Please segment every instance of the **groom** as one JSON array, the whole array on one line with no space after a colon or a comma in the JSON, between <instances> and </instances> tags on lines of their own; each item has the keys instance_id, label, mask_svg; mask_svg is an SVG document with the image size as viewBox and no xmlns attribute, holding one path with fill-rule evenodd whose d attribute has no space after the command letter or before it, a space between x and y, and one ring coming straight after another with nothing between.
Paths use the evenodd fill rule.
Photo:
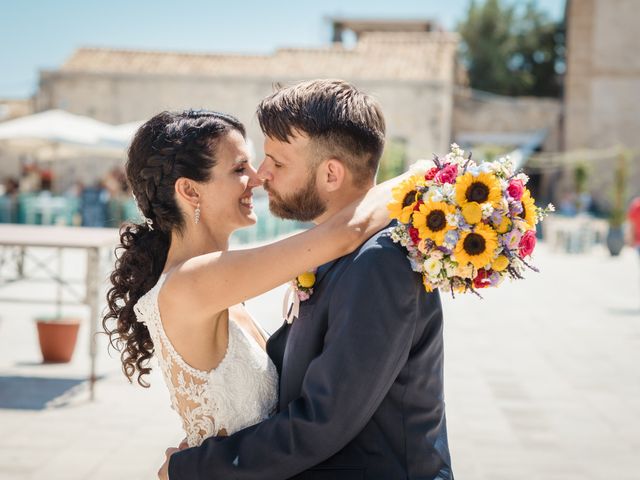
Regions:
<instances>
[{"instance_id":1,"label":"groom","mask_svg":"<svg viewBox=\"0 0 640 480\"><path fill-rule=\"evenodd\" d=\"M372 237L355 252L318 268L311 298L301 303L298 317L291 324L285 323L271 338L266 347L280 375L278 412L267 420L227 437L208 438L200 447L167 451L169 480L226 479L267 480L287 479L342 480L453 479L446 430L443 390L442 311L438 292L426 293L419 275L413 272L402 248L390 240L385 229ZM265 136L265 159L258 170L268 192L271 211L279 217L321 223L372 188L384 143L385 123L378 103L346 82L335 80L316 80L281 89L262 101L258 108L258 119ZM166 463L159 475L165 479Z\"/></svg>"}]
</instances>

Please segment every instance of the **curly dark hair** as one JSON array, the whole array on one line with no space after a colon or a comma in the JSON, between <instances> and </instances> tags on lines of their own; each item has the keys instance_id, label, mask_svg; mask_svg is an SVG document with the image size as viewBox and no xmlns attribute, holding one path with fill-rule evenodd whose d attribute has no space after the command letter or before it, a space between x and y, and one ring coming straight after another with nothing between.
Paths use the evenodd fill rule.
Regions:
<instances>
[{"instance_id":1,"label":"curly dark hair","mask_svg":"<svg viewBox=\"0 0 640 480\"><path fill-rule=\"evenodd\" d=\"M146 223L124 223L120 230L120 244L116 249L115 267L110 277L112 286L107 293L107 310L102 321L103 328L109 337L110 346L120 351L123 371L130 383L137 370L137 382L144 387L150 386L142 377L150 372L149 362L154 352L154 346L147 327L137 321L133 308L137 301L156 284L164 268L171 241L172 231L182 235L185 225L185 219L175 198L174 185L179 178L186 178L201 182L209 181L216 162L216 148L220 140L234 129L246 137L245 129L240 121L230 115L204 110L190 110L182 112L163 112L150 119L138 129L130 146L126 166L127 180L142 214L153 222L151 226Z\"/></svg>"}]
</instances>

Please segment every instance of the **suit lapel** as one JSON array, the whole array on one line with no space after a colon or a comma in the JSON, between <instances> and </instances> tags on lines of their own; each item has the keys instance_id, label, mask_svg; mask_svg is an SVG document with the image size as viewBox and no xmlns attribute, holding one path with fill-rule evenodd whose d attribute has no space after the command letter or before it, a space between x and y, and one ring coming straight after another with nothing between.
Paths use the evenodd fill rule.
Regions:
<instances>
[{"instance_id":1,"label":"suit lapel","mask_svg":"<svg viewBox=\"0 0 640 480\"><path fill-rule=\"evenodd\" d=\"M336 259L336 260L331 261L324 264L319 267L318 268L316 272L316 278L315 285L319 284L326 275L331 269L338 261L340 259Z\"/></svg>"}]
</instances>

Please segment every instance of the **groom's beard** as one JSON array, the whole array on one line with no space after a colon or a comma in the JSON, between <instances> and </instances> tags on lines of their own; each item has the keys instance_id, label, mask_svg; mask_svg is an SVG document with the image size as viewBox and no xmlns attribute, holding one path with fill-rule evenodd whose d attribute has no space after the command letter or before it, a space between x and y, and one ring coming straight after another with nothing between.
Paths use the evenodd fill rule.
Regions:
<instances>
[{"instance_id":1,"label":"groom's beard","mask_svg":"<svg viewBox=\"0 0 640 480\"><path fill-rule=\"evenodd\" d=\"M320 197L316 188L314 175L310 175L306 185L296 192L287 197L283 197L274 190L270 188L268 181L265 181L263 187L270 194L269 201L269 208L272 213L279 218L295 220L306 222L311 221L323 214L327 208L326 204Z\"/></svg>"}]
</instances>

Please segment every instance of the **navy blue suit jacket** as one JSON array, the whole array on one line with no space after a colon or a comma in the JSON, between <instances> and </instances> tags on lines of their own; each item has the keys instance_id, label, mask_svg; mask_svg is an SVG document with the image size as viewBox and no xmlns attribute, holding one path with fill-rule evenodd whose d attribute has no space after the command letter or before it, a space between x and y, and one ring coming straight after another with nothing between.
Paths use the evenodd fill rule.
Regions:
<instances>
[{"instance_id":1,"label":"navy blue suit jacket","mask_svg":"<svg viewBox=\"0 0 640 480\"><path fill-rule=\"evenodd\" d=\"M418 274L412 271L403 248L391 241L387 230L378 233L353 253L319 267L313 295L301 305L299 318L291 325L286 324L270 338L267 348L280 374L279 410L276 414L263 422L226 437L209 437L201 446L174 453L169 464L170 480L205 479L272 480L281 479L348 480L453 479L447 439L443 390L443 349L441 304L438 292L426 293Z\"/></svg>"}]
</instances>

